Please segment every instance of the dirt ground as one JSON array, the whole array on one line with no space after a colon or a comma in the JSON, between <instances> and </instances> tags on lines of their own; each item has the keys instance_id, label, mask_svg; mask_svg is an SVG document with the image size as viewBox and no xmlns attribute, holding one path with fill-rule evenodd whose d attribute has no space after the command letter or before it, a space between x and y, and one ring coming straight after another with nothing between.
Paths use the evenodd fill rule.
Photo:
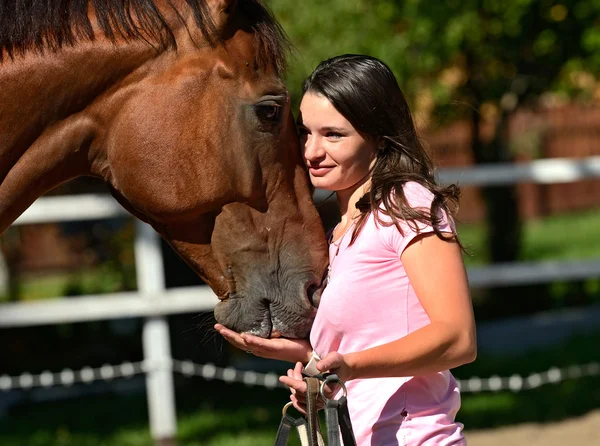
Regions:
<instances>
[{"instance_id":1,"label":"dirt ground","mask_svg":"<svg viewBox=\"0 0 600 446\"><path fill-rule=\"evenodd\" d=\"M600 429L600 408L583 416L555 423L545 424L536 424L530 423L508 427L477 431L464 431L469 446L554 446L562 445L577 446L600 445L599 433Z\"/></svg>"}]
</instances>

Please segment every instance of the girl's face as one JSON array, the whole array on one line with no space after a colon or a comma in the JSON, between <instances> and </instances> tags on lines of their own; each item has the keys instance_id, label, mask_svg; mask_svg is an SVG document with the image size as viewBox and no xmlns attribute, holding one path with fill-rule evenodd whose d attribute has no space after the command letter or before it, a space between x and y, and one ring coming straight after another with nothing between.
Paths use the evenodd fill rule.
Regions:
<instances>
[{"instance_id":1,"label":"girl's face","mask_svg":"<svg viewBox=\"0 0 600 446\"><path fill-rule=\"evenodd\" d=\"M309 171L311 182L315 187L332 191L338 191L350 189L363 183L363 179L368 177L376 159L377 141L359 133L345 117L337 111L331 103L323 96L307 92L302 99L300 106L300 114L298 118L298 127L303 155Z\"/></svg>"}]
</instances>

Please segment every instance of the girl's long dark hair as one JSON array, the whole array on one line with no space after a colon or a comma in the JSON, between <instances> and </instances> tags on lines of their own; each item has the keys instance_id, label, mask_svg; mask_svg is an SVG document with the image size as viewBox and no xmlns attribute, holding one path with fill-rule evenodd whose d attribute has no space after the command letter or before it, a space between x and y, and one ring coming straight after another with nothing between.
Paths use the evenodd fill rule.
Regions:
<instances>
[{"instance_id":1,"label":"girl's long dark hair","mask_svg":"<svg viewBox=\"0 0 600 446\"><path fill-rule=\"evenodd\" d=\"M456 234L446 236L439 228L445 211L450 217L456 214L460 192L456 185L440 186L435 181L433 163L419 140L409 107L392 71L384 62L369 56L348 54L335 57L321 62L303 84L303 93L310 92L324 97L361 133L381 143L371 177L371 190L355 203L361 214L353 231L351 244L355 241L370 213L374 214L379 224L388 225L379 217L379 211L388 216L402 234L400 222L404 221L418 233L418 222L430 225L438 237L444 240L458 240ZM432 192L434 196L430 210L413 208L407 202L402 186L409 181L417 182Z\"/></svg>"}]
</instances>

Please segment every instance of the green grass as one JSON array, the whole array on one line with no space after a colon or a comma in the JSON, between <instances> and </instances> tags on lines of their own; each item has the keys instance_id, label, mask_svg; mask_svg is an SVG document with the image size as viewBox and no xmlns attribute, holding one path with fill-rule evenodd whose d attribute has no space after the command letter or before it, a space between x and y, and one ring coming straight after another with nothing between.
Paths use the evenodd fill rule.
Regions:
<instances>
[{"instance_id":1,"label":"green grass","mask_svg":"<svg viewBox=\"0 0 600 446\"><path fill-rule=\"evenodd\" d=\"M38 404L26 408L0 421L0 443L4 446L148 446L152 444L148 430L145 399L141 396L129 397L106 396L72 401ZM188 385L178 393L178 446L249 446L272 445L280 419L282 406L287 400L287 391L250 388L239 385L196 383ZM465 424L467 430L478 429L523 422L548 422L586 413L600 405L600 378L585 378L516 393L510 392L463 394L463 403L457 419ZM219 398L228 404L214 405L214 398ZM291 446L299 443L294 436ZM215 388L220 391L217 397L214 393Z\"/></svg>"},{"instance_id":2,"label":"green grass","mask_svg":"<svg viewBox=\"0 0 600 446\"><path fill-rule=\"evenodd\" d=\"M459 367L452 372L457 378L466 379L472 376L487 377L495 374L501 376L509 376L515 373L525 376L531 373L545 371L552 366L563 368L568 366L600 361L600 356L598 348L600 344L600 332L592 334L577 335L564 342L550 348L532 349L521 355L506 355L496 356L480 354L475 362Z\"/></svg>"},{"instance_id":3,"label":"green grass","mask_svg":"<svg viewBox=\"0 0 600 446\"><path fill-rule=\"evenodd\" d=\"M517 393L508 391L493 393L484 393L468 395L463 395L463 403L457 419L465 424L466 429L477 429L497 427L527 422L543 423L557 421L584 414L600 407L600 377L588 377L568 381L555 385L551 384L535 389Z\"/></svg>"},{"instance_id":4,"label":"green grass","mask_svg":"<svg viewBox=\"0 0 600 446\"><path fill-rule=\"evenodd\" d=\"M112 268L101 266L94 269L89 269L73 272L58 273L47 275L26 277L20 280L19 285L19 291L20 301L29 301L45 299L69 295L100 294L120 291L127 287L125 284L124 275L129 274L135 276L134 268L129 271L116 271ZM8 300L8 296L0 295L0 303Z\"/></svg>"},{"instance_id":5,"label":"green grass","mask_svg":"<svg viewBox=\"0 0 600 446\"><path fill-rule=\"evenodd\" d=\"M106 395L67 401L31 404L14 411L0 420L0 446L151 446L151 440L148 430L146 402L144 396L123 396ZM266 390L262 388L177 377L178 446L251 446L272 445L281 415L281 408L288 399L288 392L283 389ZM600 377L587 377L516 393L508 391L493 393L463 394L463 403L457 419L465 424L467 431L524 422L549 422L583 414L600 406ZM472 376L488 377L494 374L506 376L518 373L525 377L528 373L545 371L552 366L564 367L598 360L597 347L600 343L600 333L577 337L553 348L529 352L523 356L498 358L481 357L475 362L452 371L458 378L466 379ZM295 436L290 444L299 445Z\"/></svg>"},{"instance_id":6,"label":"green grass","mask_svg":"<svg viewBox=\"0 0 600 446\"><path fill-rule=\"evenodd\" d=\"M64 273L52 274L54 275L28 278L20 281L20 286L21 300L28 300L26 301L45 299L49 297L55 297L63 295L67 285L72 278L73 274Z\"/></svg>"},{"instance_id":7,"label":"green grass","mask_svg":"<svg viewBox=\"0 0 600 446\"><path fill-rule=\"evenodd\" d=\"M550 384L535 389L518 392L505 391L501 392L487 392L475 394L463 394L463 404L458 418L472 429L493 427L525 422L549 422L583 414L600 406L600 376L568 380L556 385ZM476 361L453 370L453 374L460 379L467 379L474 376L485 378L495 375L505 377L517 374L525 377L533 373L546 371L552 367L562 368L599 361L598 348L600 344L600 332L596 333L576 336L561 344L550 348L532 350L517 356L492 356L480 355Z\"/></svg>"},{"instance_id":8,"label":"green grass","mask_svg":"<svg viewBox=\"0 0 600 446\"><path fill-rule=\"evenodd\" d=\"M541 219L528 221L523 223L522 244L520 261L562 260L571 260L595 257L600 256L600 211L596 210L582 212L576 212L568 214L552 216ZM477 265L484 264L489 262L485 247L486 233L485 224L459 224L458 228L461 239L470 254L464 256L466 265Z\"/></svg>"},{"instance_id":9,"label":"green grass","mask_svg":"<svg viewBox=\"0 0 600 446\"><path fill-rule=\"evenodd\" d=\"M38 404L25 408L0 421L0 444L4 446L139 446L152 444L148 430L146 402L142 396L125 397L103 396L78 400ZM253 445L272 444L281 416L281 408L288 398L288 392L282 389L268 390L218 382L209 382L198 380L189 380L179 389L177 397L178 417L178 446ZM298 445L298 441L291 441L290 445Z\"/></svg>"}]
</instances>

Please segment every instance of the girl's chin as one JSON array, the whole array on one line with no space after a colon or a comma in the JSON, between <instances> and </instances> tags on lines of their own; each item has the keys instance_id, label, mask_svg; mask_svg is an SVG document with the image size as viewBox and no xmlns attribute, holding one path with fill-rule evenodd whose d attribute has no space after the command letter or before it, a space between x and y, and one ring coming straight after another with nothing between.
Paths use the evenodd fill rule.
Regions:
<instances>
[{"instance_id":1,"label":"girl's chin","mask_svg":"<svg viewBox=\"0 0 600 446\"><path fill-rule=\"evenodd\" d=\"M334 178L325 176L323 177L317 177L310 174L310 180L312 184L315 188L330 191L336 191L345 189L347 187L346 183L348 182L340 178Z\"/></svg>"},{"instance_id":2,"label":"girl's chin","mask_svg":"<svg viewBox=\"0 0 600 446\"><path fill-rule=\"evenodd\" d=\"M312 184L315 188L320 189L332 191L336 190L335 185L330 181L324 180L323 178L317 177L316 178L311 176L310 179Z\"/></svg>"}]
</instances>

